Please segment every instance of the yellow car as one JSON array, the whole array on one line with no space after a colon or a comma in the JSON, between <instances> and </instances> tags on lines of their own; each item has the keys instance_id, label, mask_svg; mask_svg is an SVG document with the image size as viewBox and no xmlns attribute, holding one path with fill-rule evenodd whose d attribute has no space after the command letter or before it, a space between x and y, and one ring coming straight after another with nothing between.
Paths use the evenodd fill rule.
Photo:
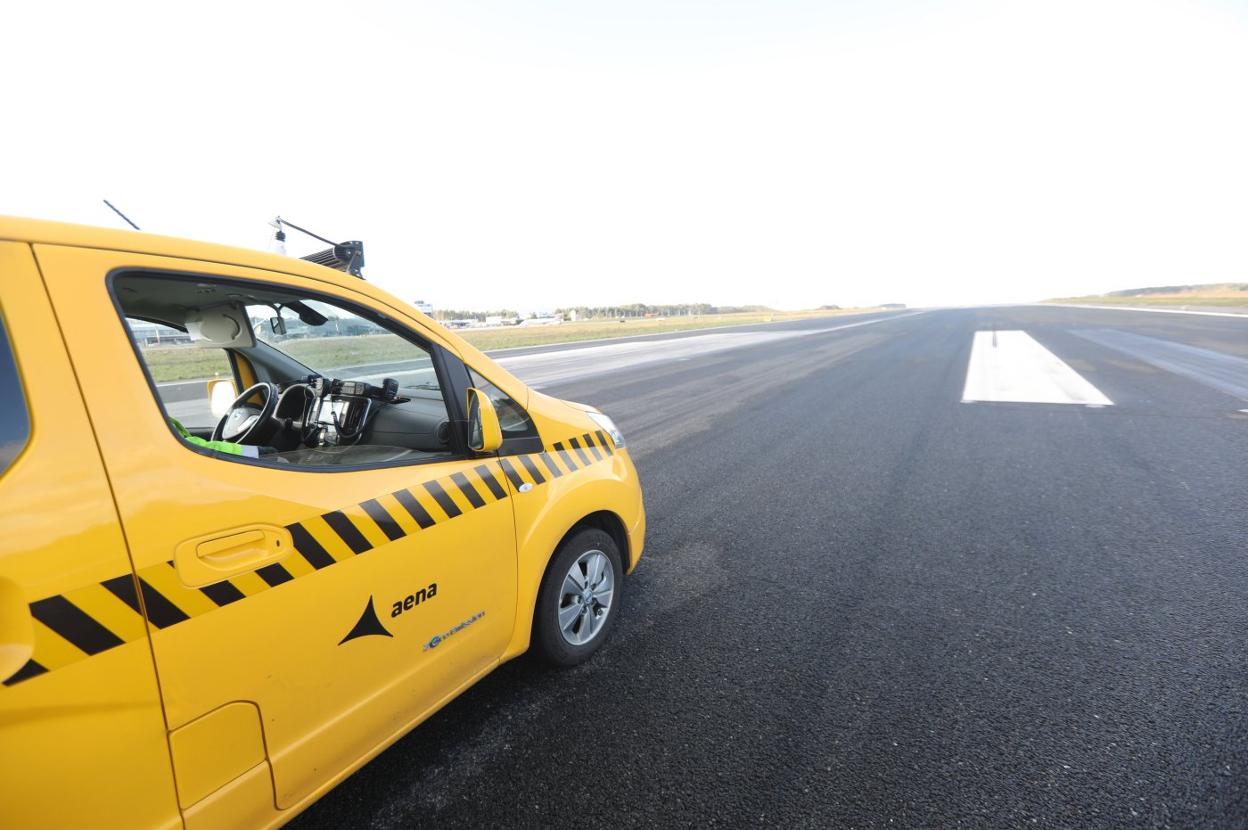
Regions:
<instances>
[{"instance_id":1,"label":"yellow car","mask_svg":"<svg viewBox=\"0 0 1248 830\"><path fill-rule=\"evenodd\" d=\"M620 610L622 580L641 556L645 523L641 489L622 437L610 419L591 407L561 401L529 389L465 341L366 281L299 259L144 234L0 218L0 828L246 828L279 826L503 661L533 649L557 665L583 662L602 644Z\"/></svg>"}]
</instances>

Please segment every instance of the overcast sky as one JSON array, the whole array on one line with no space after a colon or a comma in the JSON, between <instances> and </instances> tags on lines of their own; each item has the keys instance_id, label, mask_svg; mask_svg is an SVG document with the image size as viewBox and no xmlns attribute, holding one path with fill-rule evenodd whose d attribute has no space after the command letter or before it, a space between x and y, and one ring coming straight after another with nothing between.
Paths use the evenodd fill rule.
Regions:
<instances>
[{"instance_id":1,"label":"overcast sky","mask_svg":"<svg viewBox=\"0 0 1248 830\"><path fill-rule=\"evenodd\" d=\"M403 297L443 307L546 309L564 305L633 302L761 303L783 308L900 302L916 305L1023 301L1142 285L1248 280L1248 2L783 2L624 1L387 3L121 2L28 2L6 6L0 62L5 115L0 137L0 213L121 227L99 199L113 200L146 230L258 248L269 244L268 220L278 214L327 236L366 241L369 278ZM291 238L294 255L320 247Z\"/></svg>"}]
</instances>

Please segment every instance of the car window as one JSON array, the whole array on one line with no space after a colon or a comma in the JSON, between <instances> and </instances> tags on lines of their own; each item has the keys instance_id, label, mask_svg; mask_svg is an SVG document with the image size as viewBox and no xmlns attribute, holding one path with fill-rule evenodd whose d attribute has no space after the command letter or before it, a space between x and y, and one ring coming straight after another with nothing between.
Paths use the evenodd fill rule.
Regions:
<instances>
[{"instance_id":1,"label":"car window","mask_svg":"<svg viewBox=\"0 0 1248 830\"><path fill-rule=\"evenodd\" d=\"M365 307L280 285L130 272L113 278L114 292L171 428L195 450L216 453L226 460L242 459L279 466L338 469L421 462L453 456L455 449L446 400L430 348L415 335ZM229 357L231 351L246 360L266 382L257 393L230 402L242 391L228 387L209 396L208 381L233 378Z\"/></svg>"},{"instance_id":2,"label":"car window","mask_svg":"<svg viewBox=\"0 0 1248 830\"><path fill-rule=\"evenodd\" d=\"M307 299L296 309L282 309L282 323L274 325L275 310L270 307L252 304L247 306L247 312L259 340L271 345L320 375L351 378L380 384L386 377L392 377L404 388L439 390L439 384L429 351L372 320L346 309L323 301ZM300 313L318 325L311 325L299 317ZM306 312L306 308L323 318L324 322Z\"/></svg>"},{"instance_id":3,"label":"car window","mask_svg":"<svg viewBox=\"0 0 1248 830\"><path fill-rule=\"evenodd\" d=\"M509 396L470 367L469 371L474 387L486 394L496 410L504 437L516 437L534 435L536 431L532 421L523 408Z\"/></svg>"},{"instance_id":4,"label":"car window","mask_svg":"<svg viewBox=\"0 0 1248 830\"><path fill-rule=\"evenodd\" d=\"M234 379L227 352L223 349L197 347L187 332L165 325L127 318L126 322L147 366L167 415L176 419L191 432L210 432L217 423L208 406L207 381L215 379Z\"/></svg>"},{"instance_id":5,"label":"car window","mask_svg":"<svg viewBox=\"0 0 1248 830\"><path fill-rule=\"evenodd\" d=\"M22 452L29 439L30 427L29 415L20 377L14 356L10 346L3 318L0 316L0 391L0 434L0 475L4 472Z\"/></svg>"}]
</instances>

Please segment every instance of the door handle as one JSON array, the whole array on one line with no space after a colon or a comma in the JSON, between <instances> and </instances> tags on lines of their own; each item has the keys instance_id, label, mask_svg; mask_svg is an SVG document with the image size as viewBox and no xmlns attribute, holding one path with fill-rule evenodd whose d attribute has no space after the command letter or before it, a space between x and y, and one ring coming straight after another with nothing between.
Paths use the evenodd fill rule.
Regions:
<instances>
[{"instance_id":1,"label":"door handle","mask_svg":"<svg viewBox=\"0 0 1248 830\"><path fill-rule=\"evenodd\" d=\"M198 587L220 581L232 576L253 571L278 560L293 552L294 548L290 533L285 528L264 524L256 524L213 533L191 539L180 544L175 551L174 562L182 581L190 587Z\"/></svg>"}]
</instances>

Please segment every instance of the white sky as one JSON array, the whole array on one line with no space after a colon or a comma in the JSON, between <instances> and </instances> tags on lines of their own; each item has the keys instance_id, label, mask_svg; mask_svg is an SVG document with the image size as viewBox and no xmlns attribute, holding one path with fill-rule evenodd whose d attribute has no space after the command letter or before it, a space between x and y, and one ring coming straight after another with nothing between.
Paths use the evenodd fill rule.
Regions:
<instances>
[{"instance_id":1,"label":"white sky","mask_svg":"<svg viewBox=\"0 0 1248 830\"><path fill-rule=\"evenodd\" d=\"M840 2L625 0L619 2L179 3L23 3L6 6L0 62L5 115L0 137L0 213L120 226L99 199L110 198L147 230L264 249L276 213L327 236L366 241L369 279L405 297L444 307L546 309L561 305L630 302L762 303L787 308L900 301L914 305L1017 301L1144 285L1248 279L1248 4L1232 2ZM321 247L292 237L292 254Z\"/></svg>"}]
</instances>

